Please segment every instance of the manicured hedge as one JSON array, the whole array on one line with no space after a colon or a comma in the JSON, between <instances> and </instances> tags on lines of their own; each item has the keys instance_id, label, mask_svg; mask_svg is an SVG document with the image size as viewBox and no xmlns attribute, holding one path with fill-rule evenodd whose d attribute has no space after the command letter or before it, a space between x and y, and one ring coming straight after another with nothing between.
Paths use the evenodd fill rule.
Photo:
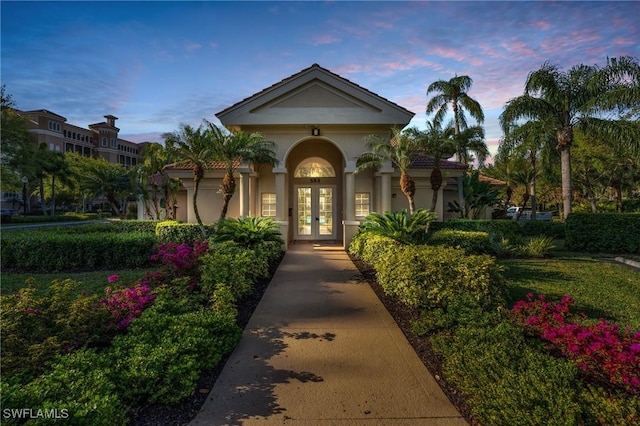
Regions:
<instances>
[{"instance_id":1,"label":"manicured hedge","mask_svg":"<svg viewBox=\"0 0 640 426\"><path fill-rule=\"evenodd\" d=\"M69 234L50 232L14 231L3 233L1 239L1 265L3 269L34 272L63 271L82 269L123 268L135 268L148 266L150 262L150 257L156 245L156 239L153 234L137 232L133 233L109 233Z\"/></svg>"},{"instance_id":2,"label":"manicured hedge","mask_svg":"<svg viewBox=\"0 0 640 426\"><path fill-rule=\"evenodd\" d=\"M522 220L517 222L519 226L521 235L526 237L533 236L531 237L540 236L550 237L556 239L565 239L565 222L557 221Z\"/></svg>"},{"instance_id":3,"label":"manicured hedge","mask_svg":"<svg viewBox=\"0 0 640 426\"><path fill-rule=\"evenodd\" d=\"M565 222L566 228L566 248L570 250L598 253L640 253L640 214L635 213L627 214L601 213L596 214L588 213L573 213L567 217Z\"/></svg>"},{"instance_id":4,"label":"manicured hedge","mask_svg":"<svg viewBox=\"0 0 640 426\"><path fill-rule=\"evenodd\" d=\"M443 229L450 229L462 231L482 232L486 232L492 236L496 236L499 238L505 238L514 243L518 242L520 231L517 221L509 220L482 220L460 219L452 219L444 222L433 222L430 226L430 231L437 231Z\"/></svg>"},{"instance_id":5,"label":"manicured hedge","mask_svg":"<svg viewBox=\"0 0 640 426\"><path fill-rule=\"evenodd\" d=\"M183 223L175 221L163 221L156 224L155 230L156 236L159 242L170 242L192 244L197 241L203 241L215 233L215 225L205 225L205 229L207 233L207 237L204 237L198 224L192 223Z\"/></svg>"},{"instance_id":6,"label":"manicured hedge","mask_svg":"<svg viewBox=\"0 0 640 426\"><path fill-rule=\"evenodd\" d=\"M449 229L442 229L431 234L427 244L432 245L441 245L449 247L458 247L462 249L468 254L493 254L493 250L490 238L488 232L474 231L464 231Z\"/></svg>"}]
</instances>

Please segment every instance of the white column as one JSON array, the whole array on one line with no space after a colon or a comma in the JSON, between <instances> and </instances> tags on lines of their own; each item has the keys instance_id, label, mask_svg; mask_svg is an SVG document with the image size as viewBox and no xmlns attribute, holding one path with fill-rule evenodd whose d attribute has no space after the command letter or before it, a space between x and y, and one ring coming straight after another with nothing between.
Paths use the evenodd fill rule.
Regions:
<instances>
[{"instance_id":1,"label":"white column","mask_svg":"<svg viewBox=\"0 0 640 426\"><path fill-rule=\"evenodd\" d=\"M287 193L286 176L287 178L287 169L283 167L274 167L273 172L275 176L276 204L276 215L275 220L279 223L280 227L279 230L285 243L283 248L286 250L288 246L289 236L289 225Z\"/></svg>"},{"instance_id":2,"label":"white column","mask_svg":"<svg viewBox=\"0 0 640 426\"><path fill-rule=\"evenodd\" d=\"M240 212L239 210L240 217L248 217L250 213L250 191L249 182L251 170L247 168L238 169L240 176L239 182L240 208Z\"/></svg>"},{"instance_id":3,"label":"white column","mask_svg":"<svg viewBox=\"0 0 640 426\"><path fill-rule=\"evenodd\" d=\"M257 211L257 200L259 196L258 189L258 174L254 172L250 175L249 184L249 194L250 198L249 203L249 216L260 216L260 212Z\"/></svg>"},{"instance_id":4,"label":"white column","mask_svg":"<svg viewBox=\"0 0 640 426\"><path fill-rule=\"evenodd\" d=\"M347 161L347 165L344 170L345 176L345 214L344 216L346 221L355 221L355 178L354 174L355 170L355 161Z\"/></svg>"},{"instance_id":5,"label":"white column","mask_svg":"<svg viewBox=\"0 0 640 426\"><path fill-rule=\"evenodd\" d=\"M392 175L394 171L392 165L389 163L385 163L379 170L380 173L381 185L380 203L381 211L378 213L390 212L392 209L392 198L391 181Z\"/></svg>"}]
</instances>

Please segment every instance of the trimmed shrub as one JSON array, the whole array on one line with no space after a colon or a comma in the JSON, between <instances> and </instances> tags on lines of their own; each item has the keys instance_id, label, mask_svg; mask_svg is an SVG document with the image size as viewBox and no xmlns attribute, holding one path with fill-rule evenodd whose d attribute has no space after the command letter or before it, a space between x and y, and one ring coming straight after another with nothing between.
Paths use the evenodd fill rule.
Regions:
<instances>
[{"instance_id":1,"label":"trimmed shrub","mask_svg":"<svg viewBox=\"0 0 640 426\"><path fill-rule=\"evenodd\" d=\"M260 278L268 277L269 265L264 256L258 256L252 249L247 249L232 241L217 243L210 243L209 252L202 257L201 280L202 289L207 297L212 297L218 285L226 285L231 290L236 301L250 294L254 283Z\"/></svg>"},{"instance_id":2,"label":"trimmed shrub","mask_svg":"<svg viewBox=\"0 0 640 426\"><path fill-rule=\"evenodd\" d=\"M429 230L437 231L443 229L450 229L463 231L480 232L487 232L492 237L496 237L508 239L511 243L515 243L519 242L519 227L517 222L512 220L482 220L460 219L453 219L443 222L433 222Z\"/></svg>"},{"instance_id":3,"label":"trimmed shrub","mask_svg":"<svg viewBox=\"0 0 640 426\"><path fill-rule=\"evenodd\" d=\"M543 236L558 239L565 239L565 223L558 221L539 221L523 220L515 222L519 225L521 236L528 237Z\"/></svg>"},{"instance_id":4,"label":"trimmed shrub","mask_svg":"<svg viewBox=\"0 0 640 426\"><path fill-rule=\"evenodd\" d=\"M156 244L155 238L152 234L138 232L117 234L113 233L63 234L48 232L13 231L1 235L1 268L17 271L40 272L63 271L82 269L124 268L135 268L144 267L150 264L150 256Z\"/></svg>"},{"instance_id":5,"label":"trimmed shrub","mask_svg":"<svg viewBox=\"0 0 640 426\"><path fill-rule=\"evenodd\" d=\"M195 385L201 371L213 367L236 346L239 341L242 331L235 321L235 316L223 311L220 312L205 308L193 311L190 305L172 299L169 291L158 294L157 302L145 311L140 318L133 320L126 335L117 336L113 342L113 347L108 356L114 361L114 372L113 381L118 385L118 392L127 403L176 403L192 393L195 389Z\"/></svg>"},{"instance_id":6,"label":"trimmed shrub","mask_svg":"<svg viewBox=\"0 0 640 426\"><path fill-rule=\"evenodd\" d=\"M423 308L446 307L450 303L460 297L470 297L480 305L488 309L498 304L502 299L501 278L499 274L499 268L492 257L487 255L467 255L463 250L443 247L421 246L397 246L390 246L378 257L378 261L374 264L377 280L386 293L398 299L409 306Z\"/></svg>"},{"instance_id":7,"label":"trimmed shrub","mask_svg":"<svg viewBox=\"0 0 640 426\"><path fill-rule=\"evenodd\" d=\"M457 386L467 396L466 400L474 416L480 424L503 425L540 425L544 424L565 425L582 424L580 392L579 369L569 362L543 353L539 347L526 340L521 331L507 320L499 319L489 326L482 324L478 326L471 325L457 328L453 335L441 334L431 339L434 348L446 357L443 370L446 379Z\"/></svg>"},{"instance_id":8,"label":"trimmed shrub","mask_svg":"<svg viewBox=\"0 0 640 426\"><path fill-rule=\"evenodd\" d=\"M190 223L183 223L175 221L156 222L155 233L158 241L166 243L171 242L178 243L193 244L198 241L203 241L207 239L203 237L202 232L198 224ZM215 225L205 225L205 228L209 235L213 235L215 232Z\"/></svg>"},{"instance_id":9,"label":"trimmed shrub","mask_svg":"<svg viewBox=\"0 0 640 426\"><path fill-rule=\"evenodd\" d=\"M158 222L153 220L115 220L117 221L110 221L118 232L141 232L155 234L156 228Z\"/></svg>"},{"instance_id":10,"label":"trimmed shrub","mask_svg":"<svg viewBox=\"0 0 640 426\"><path fill-rule=\"evenodd\" d=\"M640 253L640 214L635 213L627 214L618 214L604 213L600 214L582 213L573 213L567 217L565 222L566 228L566 248L570 250L598 253Z\"/></svg>"},{"instance_id":11,"label":"trimmed shrub","mask_svg":"<svg viewBox=\"0 0 640 426\"><path fill-rule=\"evenodd\" d=\"M60 423L76 425L125 425L127 408L116 393L116 387L112 378L119 374L113 370L114 362L108 355L99 353L89 349L84 349L67 355L59 355L53 364L51 370L39 377L25 384L3 380L2 385L2 409L18 409L27 408L47 410L54 410L60 418ZM27 421L29 425L49 425L57 422L51 419L40 418Z\"/></svg>"},{"instance_id":12,"label":"trimmed shrub","mask_svg":"<svg viewBox=\"0 0 640 426\"><path fill-rule=\"evenodd\" d=\"M349 253L362 259L366 263L373 266L377 263L379 256L383 254L386 249L390 246L399 245L399 243L393 239L389 237L367 233L360 232L354 236L349 246Z\"/></svg>"},{"instance_id":13,"label":"trimmed shrub","mask_svg":"<svg viewBox=\"0 0 640 426\"><path fill-rule=\"evenodd\" d=\"M2 330L1 348L2 352L2 366L3 374L14 374L19 373L29 376L41 373L48 362L60 353L67 352L89 345L99 345L108 342L110 337L108 331L110 315L105 306L100 303L97 295L89 296L77 293L77 289L81 286L80 282L69 280L53 281L45 293L37 294L35 287L29 286L22 289L16 294L1 297L2 310L1 314Z\"/></svg>"},{"instance_id":14,"label":"trimmed shrub","mask_svg":"<svg viewBox=\"0 0 640 426\"><path fill-rule=\"evenodd\" d=\"M441 245L449 247L457 247L462 249L468 254L493 254L493 249L491 241L487 232L473 231L463 231L448 229L444 229L430 234L428 242L429 245Z\"/></svg>"}]
</instances>

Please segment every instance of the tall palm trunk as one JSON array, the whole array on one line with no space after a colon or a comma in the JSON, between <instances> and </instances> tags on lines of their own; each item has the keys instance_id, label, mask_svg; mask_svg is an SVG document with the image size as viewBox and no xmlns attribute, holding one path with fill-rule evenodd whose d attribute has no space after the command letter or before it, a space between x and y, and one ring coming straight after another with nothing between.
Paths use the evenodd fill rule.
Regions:
<instances>
[{"instance_id":1,"label":"tall palm trunk","mask_svg":"<svg viewBox=\"0 0 640 426\"><path fill-rule=\"evenodd\" d=\"M416 189L415 188L415 183L413 179L410 175L406 173L402 173L400 179L400 186L403 193L406 197L408 201L409 205L409 213L413 214L415 210L415 205L414 198Z\"/></svg>"},{"instance_id":2,"label":"tall palm trunk","mask_svg":"<svg viewBox=\"0 0 640 426\"><path fill-rule=\"evenodd\" d=\"M204 175L204 171L202 167L196 166L193 171L194 173L194 185L193 208L195 216L203 237L207 237L205 228L201 219L199 213L197 205L197 198L199 190L199 186L202 179Z\"/></svg>"},{"instance_id":3,"label":"tall palm trunk","mask_svg":"<svg viewBox=\"0 0 640 426\"><path fill-rule=\"evenodd\" d=\"M223 207L221 213L220 220L226 219L225 218L228 210L228 206L231 199L235 192L236 184L235 179L231 171L227 171L223 179L222 185L223 199Z\"/></svg>"},{"instance_id":4,"label":"tall palm trunk","mask_svg":"<svg viewBox=\"0 0 640 426\"><path fill-rule=\"evenodd\" d=\"M570 150L573 139L573 134L572 129L569 123L569 117L565 117L565 127L557 133L557 139L558 142L557 147L560 151L561 161L561 181L562 189L563 211L563 219L566 219L568 215L572 212L572 184L571 161L571 155Z\"/></svg>"},{"instance_id":5,"label":"tall palm trunk","mask_svg":"<svg viewBox=\"0 0 640 426\"><path fill-rule=\"evenodd\" d=\"M434 212L436 211L438 196L439 191L442 185L443 178L442 177L442 173L439 167L437 165L433 170L430 177L430 181L433 193L432 198L431 211Z\"/></svg>"}]
</instances>

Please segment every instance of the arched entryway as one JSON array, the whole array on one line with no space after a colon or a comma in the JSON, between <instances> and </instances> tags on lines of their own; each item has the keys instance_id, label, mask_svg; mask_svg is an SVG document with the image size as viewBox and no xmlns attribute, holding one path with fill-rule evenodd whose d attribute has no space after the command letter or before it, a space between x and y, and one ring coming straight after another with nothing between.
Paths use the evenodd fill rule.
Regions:
<instances>
[{"instance_id":1,"label":"arched entryway","mask_svg":"<svg viewBox=\"0 0 640 426\"><path fill-rule=\"evenodd\" d=\"M288 181L289 195L289 219L290 239L295 240L329 240L342 241L343 199L343 173L345 162L342 152L329 140L318 138L314 138L300 142L291 149L286 160L287 168L290 172Z\"/></svg>"}]
</instances>

